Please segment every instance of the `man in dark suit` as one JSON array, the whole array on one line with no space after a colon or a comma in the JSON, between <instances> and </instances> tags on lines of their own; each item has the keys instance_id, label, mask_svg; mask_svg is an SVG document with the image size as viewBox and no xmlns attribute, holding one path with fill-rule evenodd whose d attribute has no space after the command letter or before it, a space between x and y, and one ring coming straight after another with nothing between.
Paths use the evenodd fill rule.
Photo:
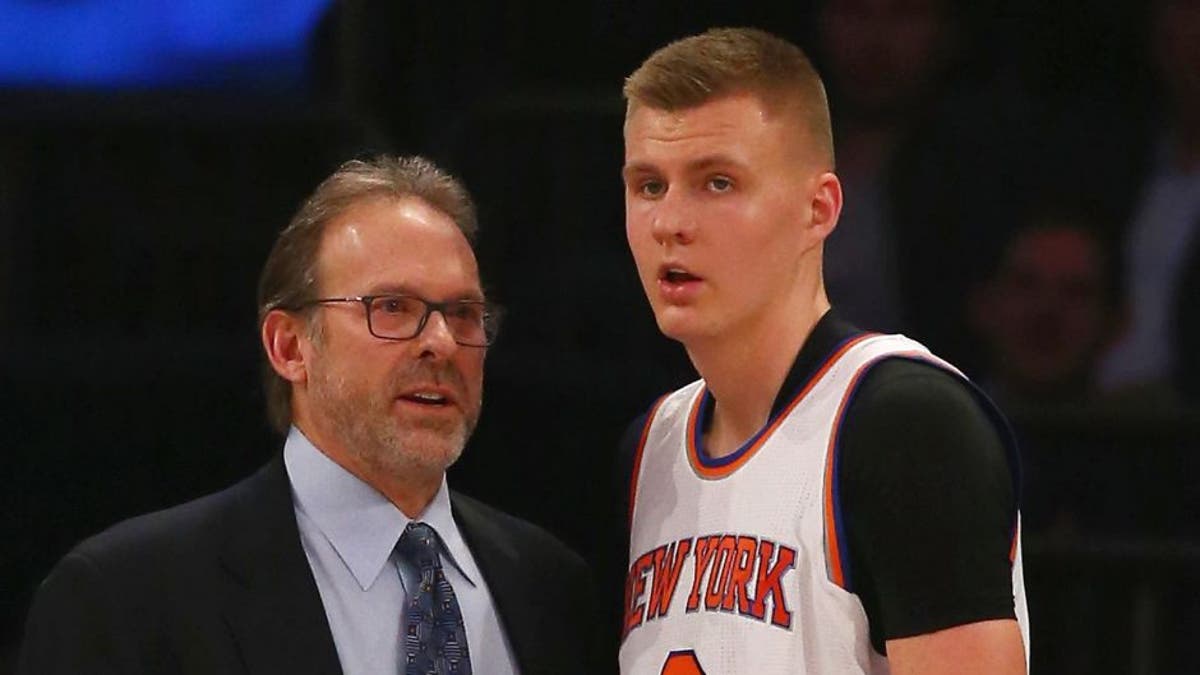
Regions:
<instances>
[{"instance_id":1,"label":"man in dark suit","mask_svg":"<svg viewBox=\"0 0 1200 675\"><path fill-rule=\"evenodd\" d=\"M18 667L22 674L83 673L587 673L595 667L593 609L588 572L581 559L544 531L447 489L444 470L457 459L479 416L485 350L495 337L497 315L483 294L471 242L477 225L471 199L460 183L422 158L383 158L349 162L321 184L281 234L266 263L259 288L259 322L266 359L268 405L273 424L288 436L282 453L253 476L215 495L123 523L82 543L62 560L36 594Z\"/></svg>"}]
</instances>

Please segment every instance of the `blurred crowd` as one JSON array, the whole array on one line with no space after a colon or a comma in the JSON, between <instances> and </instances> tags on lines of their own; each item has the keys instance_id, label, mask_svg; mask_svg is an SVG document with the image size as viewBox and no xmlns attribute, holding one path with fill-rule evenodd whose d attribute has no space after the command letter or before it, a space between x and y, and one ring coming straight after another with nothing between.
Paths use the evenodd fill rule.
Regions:
<instances>
[{"instance_id":1,"label":"blurred crowd","mask_svg":"<svg viewBox=\"0 0 1200 675\"><path fill-rule=\"evenodd\" d=\"M829 1L820 10L816 24L837 115L839 167L849 195L847 211L831 242L830 286L837 303L864 324L911 331L937 344L943 335L998 400L1012 412L1088 404L1124 407L1178 405L1195 396L1196 362L1187 338L1194 335L1200 291L1196 286L1200 263L1200 114L1200 3L1171 0L1150 3L1144 66L1153 87L1072 101L1037 100L1004 73L996 73L982 90L955 88L954 79L967 39L950 2ZM1080 126L1097 134L1076 140Z\"/></svg>"}]
</instances>

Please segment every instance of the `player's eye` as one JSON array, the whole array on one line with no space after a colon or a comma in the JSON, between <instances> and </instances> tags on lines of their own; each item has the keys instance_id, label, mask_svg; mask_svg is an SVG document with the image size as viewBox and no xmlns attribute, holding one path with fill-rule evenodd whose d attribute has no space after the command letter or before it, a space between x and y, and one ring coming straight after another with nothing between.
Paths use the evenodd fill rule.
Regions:
<instances>
[{"instance_id":1,"label":"player's eye","mask_svg":"<svg viewBox=\"0 0 1200 675\"><path fill-rule=\"evenodd\" d=\"M638 191L643 197L653 198L662 196L666 191L666 184L658 180L644 180L638 184Z\"/></svg>"},{"instance_id":2,"label":"player's eye","mask_svg":"<svg viewBox=\"0 0 1200 675\"><path fill-rule=\"evenodd\" d=\"M709 178L707 184L709 190L720 193L730 191L733 187L733 181L727 177L723 176L714 176Z\"/></svg>"}]
</instances>

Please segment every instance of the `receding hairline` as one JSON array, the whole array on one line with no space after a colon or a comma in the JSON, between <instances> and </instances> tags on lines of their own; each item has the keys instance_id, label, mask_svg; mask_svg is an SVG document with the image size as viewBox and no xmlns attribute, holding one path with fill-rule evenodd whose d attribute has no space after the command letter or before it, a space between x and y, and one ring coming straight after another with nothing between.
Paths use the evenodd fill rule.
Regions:
<instances>
[{"instance_id":1,"label":"receding hairline","mask_svg":"<svg viewBox=\"0 0 1200 675\"><path fill-rule=\"evenodd\" d=\"M470 258L478 276L478 261L474 249L472 239L456 220L453 215L423 196L413 193L398 193L391 191L379 190L365 193L348 199L339 210L337 214L330 217L322 229L313 260L314 284L319 289L325 279L328 249L332 241L354 225L355 214L363 209L379 206L394 208L399 208L405 205L414 205L419 209L435 214L440 220L444 221L446 232L460 241ZM478 284L482 289L482 281L478 279Z\"/></svg>"}]
</instances>

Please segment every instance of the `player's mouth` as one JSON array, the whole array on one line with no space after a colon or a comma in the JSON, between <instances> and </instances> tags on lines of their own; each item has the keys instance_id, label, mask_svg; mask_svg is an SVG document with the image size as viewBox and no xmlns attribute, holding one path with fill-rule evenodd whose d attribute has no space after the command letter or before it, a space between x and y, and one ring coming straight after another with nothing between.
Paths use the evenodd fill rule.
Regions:
<instances>
[{"instance_id":1,"label":"player's mouth","mask_svg":"<svg viewBox=\"0 0 1200 675\"><path fill-rule=\"evenodd\" d=\"M699 276L694 274L686 267L678 263L668 262L659 266L659 280L668 283L677 284L703 280Z\"/></svg>"},{"instance_id":2,"label":"player's mouth","mask_svg":"<svg viewBox=\"0 0 1200 675\"><path fill-rule=\"evenodd\" d=\"M698 291L704 279L694 273L684 266L672 263L667 263L659 267L658 282L659 289L666 301L673 304L687 302L692 299Z\"/></svg>"}]
</instances>

